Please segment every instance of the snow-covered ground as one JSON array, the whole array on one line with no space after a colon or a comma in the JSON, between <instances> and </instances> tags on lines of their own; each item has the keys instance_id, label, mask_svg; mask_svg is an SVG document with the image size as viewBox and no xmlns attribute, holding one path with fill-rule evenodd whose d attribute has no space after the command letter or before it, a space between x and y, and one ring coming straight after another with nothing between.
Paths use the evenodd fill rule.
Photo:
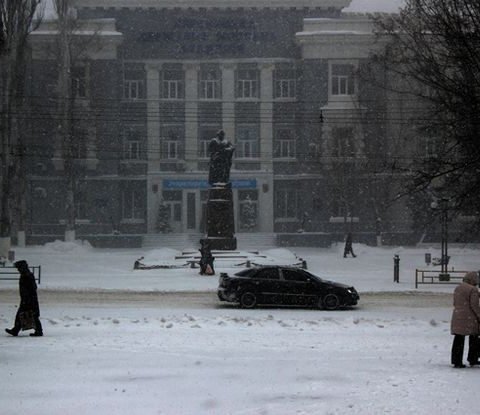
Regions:
<instances>
[{"instance_id":1,"label":"snow-covered ground","mask_svg":"<svg viewBox=\"0 0 480 415\"><path fill-rule=\"evenodd\" d=\"M145 414L255 414L268 415L315 414L446 414L474 413L478 407L476 390L480 375L480 368L452 369L449 363L451 336L449 332L450 301L428 302L421 291L437 292L440 298L453 291L454 285L414 287L414 268L424 268L424 252L440 257L439 248L372 247L353 245L358 257L343 259L341 245L329 249L301 248L291 250L307 261L310 271L326 278L354 285L361 294L360 304L354 309L331 312L312 310L269 308L245 310L215 302L212 308L190 306L187 301L175 307L156 306L156 301L128 301L128 291L148 292L162 302L162 291L203 291L215 296L218 277L198 276L198 269L164 269L133 271L133 262L141 256L167 256L167 250L99 250L86 245L55 243L40 247L16 248L16 259L25 259L32 265L42 265L42 280L39 293L45 337L32 339L24 333L15 338L0 334L0 414L13 415L25 413L50 415ZM15 282L0 281L0 319L4 327L11 326L18 300ZM458 270L480 270L479 249L465 247L450 247L451 265ZM368 292L390 292L408 299L403 307L361 302ZM89 291L122 290L122 301L91 302ZM42 290L46 299L48 293L69 291L76 301L42 301ZM397 253L400 257L400 284L393 283L393 257ZM217 263L216 271L235 272ZM281 249L269 253L283 256Z\"/></svg>"}]
</instances>

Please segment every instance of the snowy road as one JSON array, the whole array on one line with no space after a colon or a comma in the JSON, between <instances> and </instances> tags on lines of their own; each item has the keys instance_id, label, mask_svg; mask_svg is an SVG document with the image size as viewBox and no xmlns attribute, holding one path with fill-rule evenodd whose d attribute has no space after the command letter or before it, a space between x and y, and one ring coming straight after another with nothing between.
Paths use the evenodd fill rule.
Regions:
<instances>
[{"instance_id":1,"label":"snowy road","mask_svg":"<svg viewBox=\"0 0 480 415\"><path fill-rule=\"evenodd\" d=\"M46 306L64 304L87 305L92 306L99 305L103 307L110 306L118 307L122 305L126 307L152 307L162 309L174 308L193 309L237 308L237 306L219 301L215 292L168 292L164 293L152 292L117 291L76 291L42 290L39 295L42 308ZM417 308L436 307L450 307L452 303L452 295L445 293L416 292L385 292L361 293L361 299L359 305L350 310L370 310L401 307ZM16 304L18 295L16 290L0 290L0 302L4 304ZM268 310L272 307L263 307Z\"/></svg>"}]
</instances>

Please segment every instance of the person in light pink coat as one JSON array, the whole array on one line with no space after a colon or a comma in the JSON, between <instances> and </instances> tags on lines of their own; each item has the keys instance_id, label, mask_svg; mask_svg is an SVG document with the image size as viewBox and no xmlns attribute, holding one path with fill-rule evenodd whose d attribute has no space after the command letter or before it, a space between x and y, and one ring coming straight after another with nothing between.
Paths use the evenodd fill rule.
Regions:
<instances>
[{"instance_id":1,"label":"person in light pink coat","mask_svg":"<svg viewBox=\"0 0 480 415\"><path fill-rule=\"evenodd\" d=\"M469 335L469 347L467 359L471 366L479 365L479 342L478 335L480 331L480 311L478 285L478 274L475 272L468 272L464 277L462 283L454 289L454 308L451 321L451 333L454 337L451 353L451 363L456 368L464 368L463 359L465 336Z\"/></svg>"}]
</instances>

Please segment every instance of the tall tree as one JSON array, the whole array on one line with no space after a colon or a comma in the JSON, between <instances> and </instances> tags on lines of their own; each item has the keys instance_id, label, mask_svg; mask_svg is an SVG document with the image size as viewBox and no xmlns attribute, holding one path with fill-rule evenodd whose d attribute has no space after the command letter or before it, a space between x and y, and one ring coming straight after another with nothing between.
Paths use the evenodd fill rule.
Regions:
<instances>
[{"instance_id":1,"label":"tall tree","mask_svg":"<svg viewBox=\"0 0 480 415\"><path fill-rule=\"evenodd\" d=\"M71 46L73 33L75 26L74 16L70 4L70 0L54 0L54 7L58 17L58 54L58 66L59 70L58 83L59 98L58 105L59 123L57 131L61 138L56 142L61 144L65 170L66 184L66 194L65 207L66 219L65 240L75 240L75 179L73 145L73 116L72 75L72 67Z\"/></svg>"},{"instance_id":2,"label":"tall tree","mask_svg":"<svg viewBox=\"0 0 480 415\"><path fill-rule=\"evenodd\" d=\"M425 193L433 197L448 199L452 210L475 215L480 219L480 149L479 141L480 115L480 2L469 0L406 0L399 14L377 20L377 28L381 37L389 39L384 52L375 55L375 62L383 65L389 78L398 80L388 85L398 93L412 98L409 110L409 118L401 128L408 130L407 124L416 126L415 134L417 139L423 140L424 147L434 146L434 151L426 152L420 157L416 157L407 165L403 162L403 168L411 173L412 180L404 193ZM420 100L424 106L421 111L413 105Z\"/></svg>"},{"instance_id":3,"label":"tall tree","mask_svg":"<svg viewBox=\"0 0 480 415\"><path fill-rule=\"evenodd\" d=\"M41 0L0 0L0 140L1 144L0 153L1 175L0 212L0 255L6 256L10 247L11 239L11 211L10 206L13 192L12 187L13 180L18 172L18 167L24 147L23 137L19 130L22 126L19 121L25 104L25 62L28 34L36 28L34 21L40 22L42 13L38 14Z\"/></svg>"},{"instance_id":4,"label":"tall tree","mask_svg":"<svg viewBox=\"0 0 480 415\"><path fill-rule=\"evenodd\" d=\"M82 112L81 116L77 113L78 109L76 99L82 99L79 95L80 89L88 90L88 86L83 84L87 79L79 79L74 77L76 65L83 64L89 59L90 53L94 53L102 48L96 26L89 26L89 21L82 21L76 17L76 13L72 5L73 0L53 0L54 8L57 15L57 27L58 31L57 46L53 52L53 58L57 60L58 74L58 106L57 111L58 125L56 131L58 136L56 142L58 153L63 160L66 184L65 205L66 226L65 231L65 240L70 241L75 239L76 201L83 172L76 160L82 156L82 150L87 148L87 135L80 132L91 117L90 108L82 106Z\"/></svg>"}]
</instances>

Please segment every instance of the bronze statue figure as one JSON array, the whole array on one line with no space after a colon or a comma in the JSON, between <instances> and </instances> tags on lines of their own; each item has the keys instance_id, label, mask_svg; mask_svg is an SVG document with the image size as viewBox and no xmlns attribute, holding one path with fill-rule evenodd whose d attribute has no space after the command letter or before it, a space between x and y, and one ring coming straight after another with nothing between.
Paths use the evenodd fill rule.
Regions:
<instances>
[{"instance_id":1,"label":"bronze statue figure","mask_svg":"<svg viewBox=\"0 0 480 415\"><path fill-rule=\"evenodd\" d=\"M230 171L232 163L232 159L234 150L234 146L230 142L225 140L225 133L223 130L219 130L216 136L209 143L208 149L210 156L209 176L208 181L211 185L218 183L226 184L229 183L230 177Z\"/></svg>"}]
</instances>

